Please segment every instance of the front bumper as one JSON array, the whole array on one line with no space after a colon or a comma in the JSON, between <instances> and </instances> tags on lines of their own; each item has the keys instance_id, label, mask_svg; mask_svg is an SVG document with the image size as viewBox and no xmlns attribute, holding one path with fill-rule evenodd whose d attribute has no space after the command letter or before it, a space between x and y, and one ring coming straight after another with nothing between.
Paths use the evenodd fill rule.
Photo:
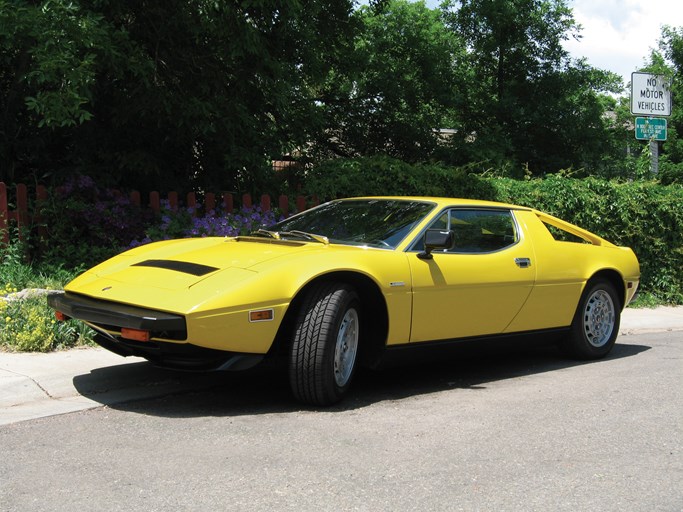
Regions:
<instances>
[{"instance_id":1,"label":"front bumper","mask_svg":"<svg viewBox=\"0 0 683 512\"><path fill-rule=\"evenodd\" d=\"M54 309L70 317L90 323L107 330L111 327L115 329L128 328L150 331L155 338L161 338L160 334L172 334L171 339L182 340L187 338L186 322L183 316L112 302L94 299L77 294L66 292L48 295L48 305Z\"/></svg>"},{"instance_id":2,"label":"front bumper","mask_svg":"<svg viewBox=\"0 0 683 512\"><path fill-rule=\"evenodd\" d=\"M67 316L84 322L96 331L94 339L100 346L120 355L142 357L161 367L179 370L200 371L226 371L243 370L254 366L264 360L264 355L239 353L207 348L184 342L187 338L187 330L185 316L91 298L81 295L68 292L50 294L47 298L49 306ZM143 342L124 338L121 334L122 329L133 329L149 331L151 340Z\"/></svg>"}]
</instances>

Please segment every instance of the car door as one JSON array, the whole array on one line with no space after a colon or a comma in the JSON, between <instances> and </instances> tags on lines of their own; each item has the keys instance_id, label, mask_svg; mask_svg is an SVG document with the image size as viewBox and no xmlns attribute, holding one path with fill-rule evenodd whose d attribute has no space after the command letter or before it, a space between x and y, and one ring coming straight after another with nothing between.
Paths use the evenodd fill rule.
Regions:
<instances>
[{"instance_id":1,"label":"car door","mask_svg":"<svg viewBox=\"0 0 683 512\"><path fill-rule=\"evenodd\" d=\"M536 274L532 243L525 236L511 210L490 208L449 208L427 229L446 229L454 231L454 246L448 249L432 252L432 258L426 260L417 256L422 250L422 240L416 240L409 255L412 274L413 298L411 342L449 339L502 333L521 309L533 288Z\"/></svg>"}]
</instances>

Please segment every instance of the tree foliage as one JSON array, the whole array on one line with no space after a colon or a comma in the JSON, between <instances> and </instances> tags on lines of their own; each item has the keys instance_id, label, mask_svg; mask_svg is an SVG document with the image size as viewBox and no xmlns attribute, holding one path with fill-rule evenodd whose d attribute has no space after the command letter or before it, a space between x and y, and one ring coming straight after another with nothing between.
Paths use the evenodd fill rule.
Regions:
<instances>
[{"instance_id":1,"label":"tree foliage","mask_svg":"<svg viewBox=\"0 0 683 512\"><path fill-rule=\"evenodd\" d=\"M360 23L359 30L353 42L352 52L344 65L332 73L321 95L321 104L327 117L325 129L317 140L321 155L357 156L383 153L410 161L426 160L433 155L439 140L437 129L450 127L453 121L455 101L463 84L456 65L463 60L464 48L462 40L447 29L438 10L428 9L423 2L412 3L405 0L394 0L371 7L363 7L355 14Z\"/></svg>"},{"instance_id":2,"label":"tree foliage","mask_svg":"<svg viewBox=\"0 0 683 512\"><path fill-rule=\"evenodd\" d=\"M578 37L578 29L570 9L564 0L462 0L444 5L450 28L465 38L468 50L468 86L465 90L457 110L463 115L462 136L455 140L457 163L480 160L499 165L507 161L520 169L525 163L532 172L546 172L564 168L598 165L609 137L608 124L603 117L605 110L601 92L618 92L621 84L616 75L593 68L584 61L572 62L561 42L571 37Z\"/></svg>"},{"instance_id":3,"label":"tree foliage","mask_svg":"<svg viewBox=\"0 0 683 512\"><path fill-rule=\"evenodd\" d=\"M659 42L659 52L653 52L652 59L653 63L661 59L665 74L669 76L671 83L671 89L674 105L671 116L668 121L667 134L667 140L663 145L663 153L660 166L661 170L661 178L664 183L683 183L683 108L676 108L678 102L683 101L683 27L676 28L664 27L662 31L662 36Z\"/></svg>"},{"instance_id":4,"label":"tree foliage","mask_svg":"<svg viewBox=\"0 0 683 512\"><path fill-rule=\"evenodd\" d=\"M66 174L93 175L102 185L148 189L204 189L258 192L277 188L269 162L287 155L314 164L333 156L357 157L384 154L411 162L439 161L483 170L493 168L504 174L542 174L570 168L577 175L633 177L640 175L642 145L633 140L630 114L625 103L613 97L622 86L614 74L592 67L585 60L572 61L563 46L565 39L581 36L567 0L451 0L432 10L422 1L374 0L361 7L353 0L142 0L130 3L113 0L0 0L0 180L8 182L61 181ZM666 28L651 64L672 74L674 98L681 94L682 29ZM683 165L682 114L675 100L667 144L663 146L662 180L679 181Z\"/></svg>"},{"instance_id":5,"label":"tree foliage","mask_svg":"<svg viewBox=\"0 0 683 512\"><path fill-rule=\"evenodd\" d=\"M92 112L88 107L96 74L96 55L105 44L106 34L100 24L102 19L91 13L83 13L75 4L64 2L47 2L39 6L22 1L1 0L0 7L0 104L2 115L0 122L1 142L0 181L26 177L37 169L44 171L61 152L58 147L66 145L64 137L67 130L92 119Z\"/></svg>"},{"instance_id":6,"label":"tree foliage","mask_svg":"<svg viewBox=\"0 0 683 512\"><path fill-rule=\"evenodd\" d=\"M152 186L162 188L185 185L200 187L209 183L228 190L257 185L269 160L309 140L319 114L312 91L325 77L338 55L323 48L345 39L351 30L352 0L224 0L188 2L183 0L147 0L139 2L120 2L113 0L45 0L38 2L12 0L0 2L0 43L2 47L0 86L4 99L3 152L12 164L3 164L0 180L24 179L39 172L73 170L94 173L123 185ZM35 160L49 157L50 164Z\"/></svg>"}]
</instances>

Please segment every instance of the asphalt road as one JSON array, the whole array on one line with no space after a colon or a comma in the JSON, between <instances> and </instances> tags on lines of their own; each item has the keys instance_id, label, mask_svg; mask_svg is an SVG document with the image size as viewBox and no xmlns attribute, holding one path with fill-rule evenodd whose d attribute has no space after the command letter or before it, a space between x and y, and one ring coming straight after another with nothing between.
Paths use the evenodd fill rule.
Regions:
<instances>
[{"instance_id":1,"label":"asphalt road","mask_svg":"<svg viewBox=\"0 0 683 512\"><path fill-rule=\"evenodd\" d=\"M260 510L463 511L683 511L683 347L680 331L622 336L607 360L579 364L561 359L554 351L543 348L520 348L504 352L488 350L458 354L437 363L420 363L359 376L350 398L337 407L321 410L303 409L291 399L286 384L279 375L254 373L207 381L205 388L180 390L174 381L164 397L117 403L109 406L0 426L0 511ZM110 369L124 376L131 371L123 365ZM87 381L73 383L87 394Z\"/></svg>"}]
</instances>

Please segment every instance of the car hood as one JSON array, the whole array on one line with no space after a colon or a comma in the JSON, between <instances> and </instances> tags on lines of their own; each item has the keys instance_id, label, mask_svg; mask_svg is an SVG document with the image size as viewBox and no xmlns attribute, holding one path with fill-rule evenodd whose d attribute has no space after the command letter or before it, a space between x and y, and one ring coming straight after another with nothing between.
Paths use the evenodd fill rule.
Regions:
<instances>
[{"instance_id":1,"label":"car hood","mask_svg":"<svg viewBox=\"0 0 683 512\"><path fill-rule=\"evenodd\" d=\"M287 304L300 285L315 276L332 268L358 271L361 267L359 257L364 261L370 260L380 266L395 253L386 249L343 245L247 237L189 239L151 244L134 249L111 259L86 272L65 286L65 291L96 299L185 315L209 311L245 308L245 304L280 305ZM405 260L400 256L400 269L404 269ZM399 271L401 282L409 278Z\"/></svg>"},{"instance_id":2,"label":"car hood","mask_svg":"<svg viewBox=\"0 0 683 512\"><path fill-rule=\"evenodd\" d=\"M297 252L308 251L317 247L313 244L246 237L238 238L207 238L176 240L152 244L134 249L108 260L89 271L93 275L115 281L136 283L170 289L186 288L217 272L231 268L243 269L247 270L267 261Z\"/></svg>"},{"instance_id":3,"label":"car hood","mask_svg":"<svg viewBox=\"0 0 683 512\"><path fill-rule=\"evenodd\" d=\"M208 278L231 269L236 270L235 275L245 276L255 272L254 267L272 260L297 253L319 250L325 246L318 244L245 237L237 238L207 238L176 240L151 244L131 250L104 262L90 270L67 286L68 290L99 296L101 291L109 292L108 286L121 290L123 284L129 297L137 289L178 290L187 289ZM105 294L109 297L115 294Z\"/></svg>"}]
</instances>

